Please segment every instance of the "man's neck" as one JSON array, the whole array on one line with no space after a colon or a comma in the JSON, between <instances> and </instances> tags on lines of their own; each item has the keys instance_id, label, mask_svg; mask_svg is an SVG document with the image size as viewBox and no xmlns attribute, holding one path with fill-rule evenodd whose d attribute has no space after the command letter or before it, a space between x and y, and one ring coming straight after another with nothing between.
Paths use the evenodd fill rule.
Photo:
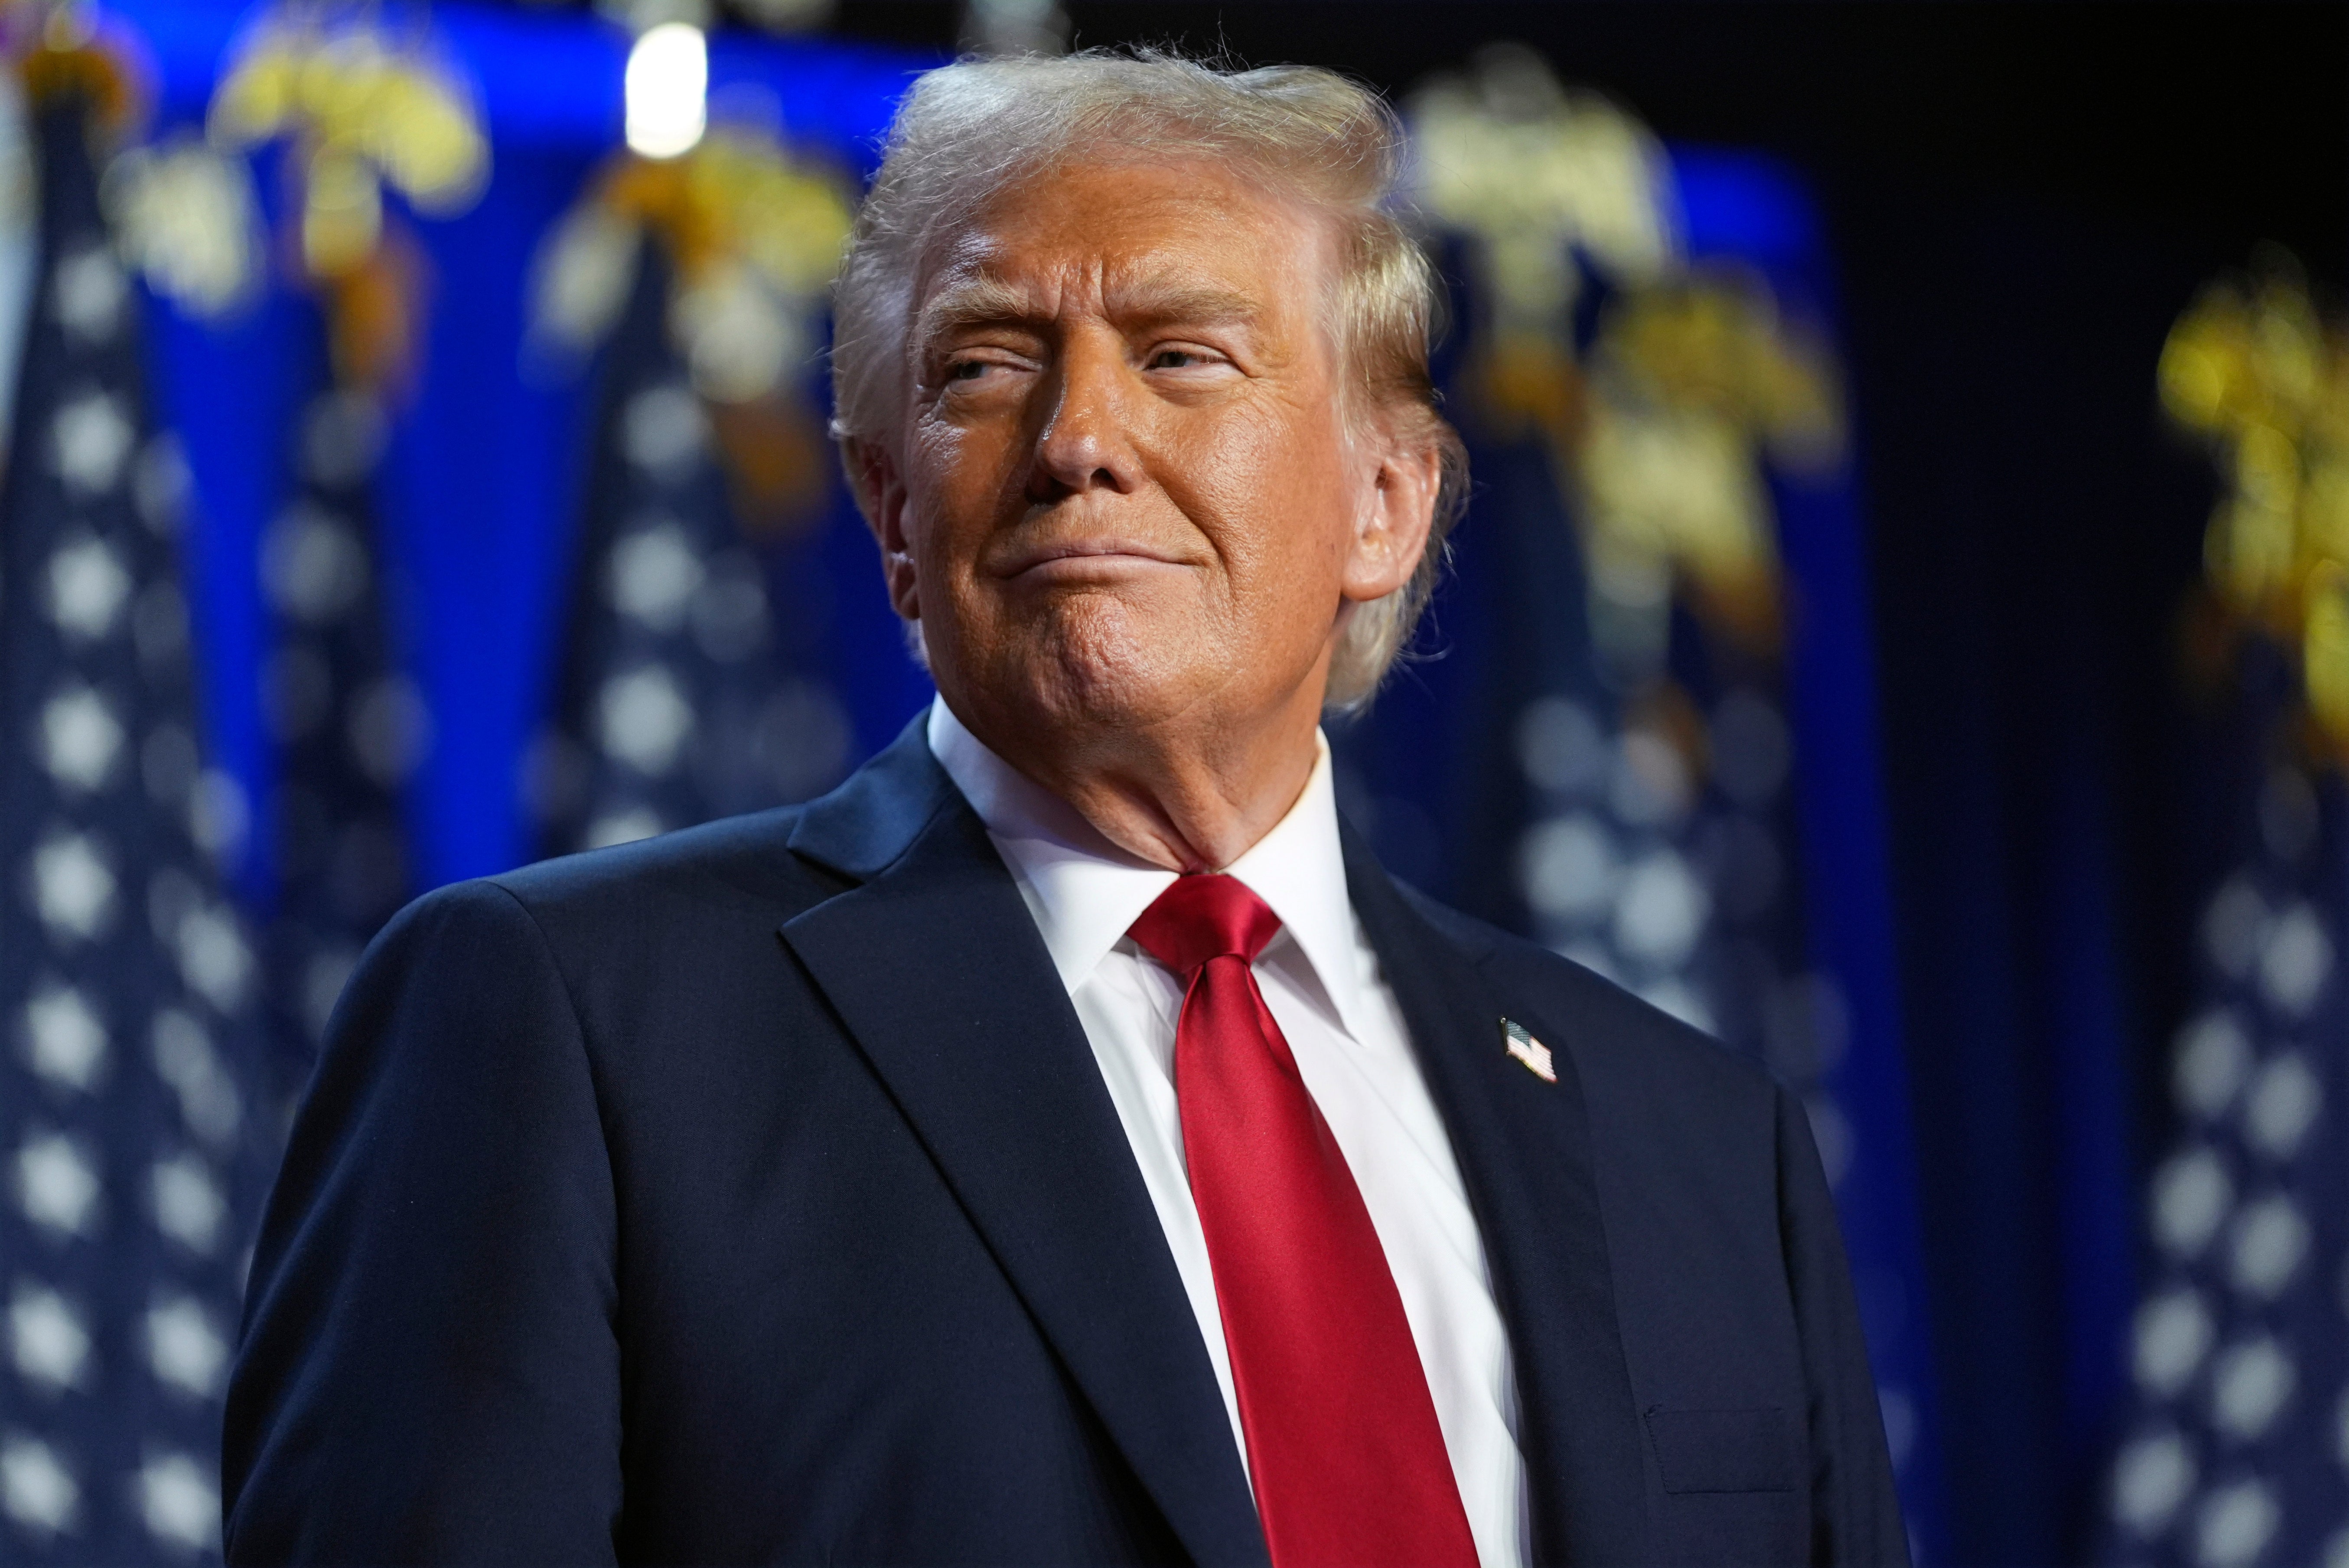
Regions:
<instances>
[{"instance_id":1,"label":"man's neck","mask_svg":"<svg viewBox=\"0 0 2349 1568\"><path fill-rule=\"evenodd\" d=\"M957 717L1005 763L1072 808L1110 843L1146 862L1180 872L1217 871L1239 858L1286 815L1306 788L1318 757L1318 707L1300 704L1271 723L1179 728L1104 727L1081 737L1020 732L1019 726L978 722L957 709Z\"/></svg>"}]
</instances>

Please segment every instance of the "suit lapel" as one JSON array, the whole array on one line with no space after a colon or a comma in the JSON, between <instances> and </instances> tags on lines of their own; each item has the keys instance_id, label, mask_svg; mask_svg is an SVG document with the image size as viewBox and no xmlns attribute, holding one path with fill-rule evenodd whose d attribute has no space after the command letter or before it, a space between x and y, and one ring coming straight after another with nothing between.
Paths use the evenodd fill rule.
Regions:
<instances>
[{"instance_id":1,"label":"suit lapel","mask_svg":"<svg viewBox=\"0 0 2349 1568\"><path fill-rule=\"evenodd\" d=\"M787 922L781 934L833 1003L1085 1396L1196 1563L1265 1563L1266 1549L1210 1363L1154 1210L1087 1041L1023 901L976 816L930 756L917 724L841 792L809 809L792 847L863 883Z\"/></svg>"},{"instance_id":2,"label":"suit lapel","mask_svg":"<svg viewBox=\"0 0 2349 1568\"><path fill-rule=\"evenodd\" d=\"M1350 893L1409 1026L1433 1097L1451 1134L1479 1228L1511 1348L1519 1395L1518 1440L1526 1464L1535 1561L1581 1565L1645 1562L1648 1552L1642 1438L1619 1333L1584 1102L1566 1041L1551 1040L1557 1082L1547 1085L1506 1054L1501 1032L1504 1007L1462 948L1413 908L1350 829L1344 839Z\"/></svg>"}]
</instances>

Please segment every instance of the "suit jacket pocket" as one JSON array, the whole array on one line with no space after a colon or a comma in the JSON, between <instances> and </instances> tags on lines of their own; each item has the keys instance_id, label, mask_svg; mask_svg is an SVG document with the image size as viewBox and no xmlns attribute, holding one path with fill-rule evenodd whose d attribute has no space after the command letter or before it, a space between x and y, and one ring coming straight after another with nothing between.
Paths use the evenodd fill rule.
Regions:
<instances>
[{"instance_id":1,"label":"suit jacket pocket","mask_svg":"<svg viewBox=\"0 0 2349 1568\"><path fill-rule=\"evenodd\" d=\"M1664 1491L1674 1494L1794 1491L1801 1485L1799 1443L1789 1412L1779 1407L1734 1409L1671 1409L1659 1406L1647 1410L1644 1422L1657 1459Z\"/></svg>"}]
</instances>

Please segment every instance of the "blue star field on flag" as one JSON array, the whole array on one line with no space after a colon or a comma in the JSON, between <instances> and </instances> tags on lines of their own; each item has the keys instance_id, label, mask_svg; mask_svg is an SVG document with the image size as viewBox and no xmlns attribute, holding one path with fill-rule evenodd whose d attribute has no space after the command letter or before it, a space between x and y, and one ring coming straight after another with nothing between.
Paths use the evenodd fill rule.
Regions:
<instances>
[{"instance_id":1,"label":"blue star field on flag","mask_svg":"<svg viewBox=\"0 0 2349 1568\"><path fill-rule=\"evenodd\" d=\"M2349 943L2349 796L2338 768L2315 765L2285 741L2294 679L2261 649L2246 662L2240 697L2215 763L2232 863L2206 898L2195 947L2197 1005L2176 1039L2168 1080L2178 1132L2150 1179L2147 1211L2153 1261L2129 1346L2137 1406L2112 1469L2106 1562L2126 1568L2255 1568L2259 1565L2349 1568L2349 993L2340 962Z\"/></svg>"},{"instance_id":2,"label":"blue star field on flag","mask_svg":"<svg viewBox=\"0 0 2349 1568\"><path fill-rule=\"evenodd\" d=\"M219 1404L233 1345L250 1220L266 1174L266 1138L255 1100L257 967L236 912L221 896L212 859L239 836L239 795L202 766L191 696L187 603L179 582L174 532L186 487L184 464L146 412L136 336L141 299L116 259L98 202L88 113L71 99L43 107L38 122L42 247L0 514L0 1261L5 1261L7 1365L0 1374L0 1559L30 1563L187 1563L216 1549Z\"/></svg>"},{"instance_id":3,"label":"blue star field on flag","mask_svg":"<svg viewBox=\"0 0 2349 1568\"><path fill-rule=\"evenodd\" d=\"M792 670L766 564L746 541L735 519L708 410L690 383L667 332L669 273L657 246L642 244L628 302L603 353L601 397L556 721L535 747L525 785L541 825L543 852L554 854L637 839L708 819L813 796L844 774L852 742L847 714L826 682Z\"/></svg>"},{"instance_id":4,"label":"blue star field on flag","mask_svg":"<svg viewBox=\"0 0 2349 1568\"><path fill-rule=\"evenodd\" d=\"M411 891L398 793L429 740L429 722L414 683L392 667L386 641L380 567L369 488L386 435L379 400L367 390L326 384L324 375L294 431L295 493L263 537L259 569L272 613L273 647L265 670L264 709L279 752L273 812L277 884L266 943L274 1039L273 1104L284 1107L299 1093L344 982L366 944Z\"/></svg>"}]
</instances>

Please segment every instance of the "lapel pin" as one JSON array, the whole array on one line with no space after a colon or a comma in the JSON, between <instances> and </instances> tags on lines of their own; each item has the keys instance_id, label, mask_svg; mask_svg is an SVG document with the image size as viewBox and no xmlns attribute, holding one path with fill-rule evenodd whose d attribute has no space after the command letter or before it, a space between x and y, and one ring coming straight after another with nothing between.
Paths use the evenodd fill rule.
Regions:
<instances>
[{"instance_id":1,"label":"lapel pin","mask_svg":"<svg viewBox=\"0 0 2349 1568\"><path fill-rule=\"evenodd\" d=\"M1557 1082L1551 1051L1537 1040L1520 1023L1505 1016L1501 1020L1506 1053L1547 1084Z\"/></svg>"}]
</instances>

